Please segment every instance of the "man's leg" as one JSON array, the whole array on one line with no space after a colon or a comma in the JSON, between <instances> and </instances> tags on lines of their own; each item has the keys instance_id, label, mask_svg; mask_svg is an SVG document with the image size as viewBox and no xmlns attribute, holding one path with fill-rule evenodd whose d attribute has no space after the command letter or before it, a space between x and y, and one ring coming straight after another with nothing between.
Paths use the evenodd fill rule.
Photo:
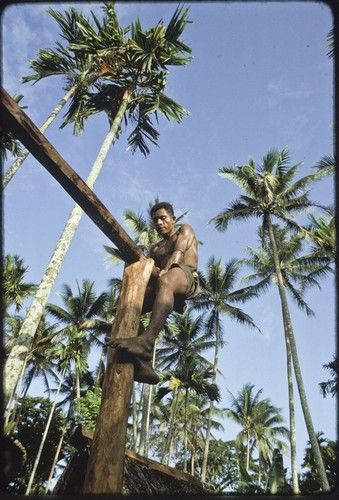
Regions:
<instances>
[{"instance_id":1,"label":"man's leg","mask_svg":"<svg viewBox=\"0 0 339 500\"><path fill-rule=\"evenodd\" d=\"M120 349L143 360L148 361L152 359L155 341L168 316L173 310L175 294L185 294L187 287L187 279L183 270L177 267L171 269L158 279L157 283L155 300L153 306L150 322L146 330L142 334L135 338L125 339L108 339L106 343L108 346Z\"/></svg>"}]
</instances>

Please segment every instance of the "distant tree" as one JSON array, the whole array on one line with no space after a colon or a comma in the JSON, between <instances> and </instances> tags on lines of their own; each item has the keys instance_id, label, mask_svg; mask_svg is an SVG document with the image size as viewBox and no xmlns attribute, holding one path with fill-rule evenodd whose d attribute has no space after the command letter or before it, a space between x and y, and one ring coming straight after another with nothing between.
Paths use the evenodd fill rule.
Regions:
<instances>
[{"instance_id":1,"label":"distant tree","mask_svg":"<svg viewBox=\"0 0 339 500\"><path fill-rule=\"evenodd\" d=\"M336 255L336 235L334 209L329 208L328 212L330 216L328 220L321 216L315 217L311 215L309 216L310 224L307 228L308 231L307 236L311 243L311 258L318 258L324 262L324 259L327 259L329 263L334 263Z\"/></svg>"},{"instance_id":2,"label":"distant tree","mask_svg":"<svg viewBox=\"0 0 339 500\"><path fill-rule=\"evenodd\" d=\"M80 425L82 425L90 430L94 430L99 412L100 408L102 391L100 387L95 387L86 391L86 394L78 399L76 405L77 409L76 420Z\"/></svg>"},{"instance_id":3,"label":"distant tree","mask_svg":"<svg viewBox=\"0 0 339 500\"><path fill-rule=\"evenodd\" d=\"M257 292L254 287L246 287L239 289L235 288L236 281L239 275L240 266L236 259L232 259L223 264L220 258L218 261L215 257L210 257L207 263L205 272L199 272L199 293L193 300L193 309L203 312L207 314L206 327L207 337L214 338L213 383L216 383L217 374L219 367L219 353L224 344L223 333L224 333L221 319L222 315L243 325L245 325L251 328L257 328L253 320L249 315L239 308L239 304L242 304L256 296ZM209 424L206 433L205 448L202 466L202 481L205 481L209 443L211 428ZM212 421L214 402L210 401L210 424Z\"/></svg>"},{"instance_id":4,"label":"distant tree","mask_svg":"<svg viewBox=\"0 0 339 500\"><path fill-rule=\"evenodd\" d=\"M273 406L268 398L262 399L262 388L254 394L254 385L250 384L245 384L240 392L235 396L228 390L231 400L231 406L227 409L226 416L243 428L237 435L236 443L246 445L246 472L249 473L251 459L254 449L257 449L259 458L258 467L258 476L257 483L259 487L262 487L263 480L262 473L267 480L267 474L272 461L273 452L275 448L286 451L287 447L283 439L288 437L288 430L282 425L283 421L280 409Z\"/></svg>"},{"instance_id":5,"label":"distant tree","mask_svg":"<svg viewBox=\"0 0 339 500\"><path fill-rule=\"evenodd\" d=\"M27 457L26 462L18 474L8 487L6 491L19 495L23 495L26 490L33 466L35 460L37 455L41 440L51 408L52 404L48 399L37 397L27 397L22 402L23 407L19 424L15 431L13 437L21 443L26 451ZM53 415L49 432L48 445L43 450L31 492L35 495L43 494L43 483L47 480L53 457L53 451L56 447L65 423L65 418L60 409L57 408Z\"/></svg>"},{"instance_id":6,"label":"distant tree","mask_svg":"<svg viewBox=\"0 0 339 500\"><path fill-rule=\"evenodd\" d=\"M313 495L322 491L321 485L318 476L312 448L308 442L305 451L304 462L303 460L302 467L306 470L301 475L301 479L300 483L301 487L301 491L303 495ZM324 437L323 432L317 433L317 437L324 462L331 490L334 491L337 486L337 475L338 471L337 466L337 458L338 443L335 442Z\"/></svg>"},{"instance_id":7,"label":"distant tree","mask_svg":"<svg viewBox=\"0 0 339 500\"><path fill-rule=\"evenodd\" d=\"M209 494L222 494L231 491L236 492L240 479L238 463L239 457L239 451L234 441L224 441L220 439L211 439L210 442L204 486ZM202 466L203 455L199 450L198 455L198 465Z\"/></svg>"},{"instance_id":8,"label":"distant tree","mask_svg":"<svg viewBox=\"0 0 339 500\"><path fill-rule=\"evenodd\" d=\"M52 112L38 130L44 133L66 104L75 93L78 90L90 87L100 75L98 74L97 69L93 64L92 58L83 56L79 57L77 53L72 52L69 48L69 44L80 40L83 35L82 31L78 29L78 24L86 19L84 15L71 8L63 14L50 8L47 11L56 21L61 32L61 36L66 44L64 46L59 40L55 44L55 48L43 49L39 51L37 58L30 61L30 68L36 73L22 78L23 83L33 82L36 83L44 78L54 76L62 76L66 81L65 87L66 93ZM3 177L3 188L5 188L22 165L29 154L29 150L25 149L17 154L18 157L6 172Z\"/></svg>"},{"instance_id":9,"label":"distant tree","mask_svg":"<svg viewBox=\"0 0 339 500\"><path fill-rule=\"evenodd\" d=\"M25 282L24 280L29 266L24 266L24 259L16 255L6 254L3 260L3 275L2 280L3 294L3 306L5 312L11 306L15 306L15 311L19 312L22 307L24 300L35 292L36 288L36 285L30 282Z\"/></svg>"},{"instance_id":10,"label":"distant tree","mask_svg":"<svg viewBox=\"0 0 339 500\"><path fill-rule=\"evenodd\" d=\"M97 318L99 318L107 300L107 293L103 292L97 296L94 290L94 282L84 279L81 285L77 281L77 294L74 294L69 285L64 284L60 295L65 307L65 308L52 304L47 304L46 309L62 326L58 336L63 336L67 339L71 335L79 334L79 348L81 345L81 351L75 363L76 397L80 397L80 373L83 373L87 367L87 362L92 342L101 345L97 338L93 333L93 327Z\"/></svg>"},{"instance_id":11,"label":"distant tree","mask_svg":"<svg viewBox=\"0 0 339 500\"><path fill-rule=\"evenodd\" d=\"M290 234L288 227L281 228L277 225L272 225L275 238L284 288L295 304L309 316L314 314L304 299L305 293L309 287L316 286L320 289L319 279L331 272L328 258L324 256L311 254L305 255L304 250L305 237L299 233ZM268 235L263 229L259 227L258 234L261 245L258 250L249 247L245 248L250 257L239 260L254 272L242 279L246 283L255 283L259 291L266 291L271 284L277 285L276 274L276 268L272 249ZM290 448L292 479L294 493L298 491L297 482L298 484L296 450L295 409L291 356L289 342L286 342L287 374L289 401L290 433ZM289 306L286 300L284 307L288 312Z\"/></svg>"},{"instance_id":12,"label":"distant tree","mask_svg":"<svg viewBox=\"0 0 339 500\"><path fill-rule=\"evenodd\" d=\"M3 161L7 160L7 151L13 156L19 156L21 153L21 146L18 140L16 140L12 132L7 132L0 127L0 159ZM24 96L22 95L17 96L15 95L11 98L18 104ZM24 105L21 109L25 109Z\"/></svg>"},{"instance_id":13,"label":"distant tree","mask_svg":"<svg viewBox=\"0 0 339 500\"><path fill-rule=\"evenodd\" d=\"M286 147L281 151L274 149L270 150L263 158L261 163L257 164L251 157L247 165L231 167L223 167L218 170L221 177L232 180L242 188L243 192L237 199L228 203L227 207L211 220L219 231L225 231L232 221L246 221L252 218L261 219L263 229L268 234L274 258L276 278L282 306L286 348L292 358L296 380L305 421L309 437L313 447L319 475L324 493L330 490L323 462L315 432L304 386L299 360L295 338L289 313L286 307L287 302L276 239L274 235L273 222L275 218L293 232L303 231L303 227L295 219L296 214L305 213L306 209L317 206L310 198L307 190L311 184L323 177L326 173L319 171L294 181L300 164L289 166L290 158ZM295 484L294 492L297 493Z\"/></svg>"},{"instance_id":14,"label":"distant tree","mask_svg":"<svg viewBox=\"0 0 339 500\"><path fill-rule=\"evenodd\" d=\"M329 58L334 59L335 51L335 45L334 47L335 39L335 33L334 28L330 30L327 36L327 46L328 52L327 54Z\"/></svg>"},{"instance_id":15,"label":"distant tree","mask_svg":"<svg viewBox=\"0 0 339 500\"><path fill-rule=\"evenodd\" d=\"M283 455L277 447L273 452L272 461L271 465L269 469L267 477L267 481L265 491L272 495L284 493L288 490L288 486L286 482L286 470L283 463Z\"/></svg>"},{"instance_id":16,"label":"distant tree","mask_svg":"<svg viewBox=\"0 0 339 500\"><path fill-rule=\"evenodd\" d=\"M333 360L327 364L324 364L322 367L330 371L332 378L325 382L319 383L320 390L323 396L331 395L332 397L336 397L339 393L339 385L338 378L339 366L338 355L333 356Z\"/></svg>"}]
</instances>

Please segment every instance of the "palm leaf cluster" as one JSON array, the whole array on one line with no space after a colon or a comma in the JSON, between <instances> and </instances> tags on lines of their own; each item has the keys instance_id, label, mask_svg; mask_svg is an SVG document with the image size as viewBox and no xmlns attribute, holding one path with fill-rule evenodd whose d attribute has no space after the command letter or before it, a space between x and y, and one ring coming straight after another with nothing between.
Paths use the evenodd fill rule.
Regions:
<instances>
[{"instance_id":1,"label":"palm leaf cluster","mask_svg":"<svg viewBox=\"0 0 339 500\"><path fill-rule=\"evenodd\" d=\"M159 134L150 117L154 113L157 121L159 111L169 120L173 119L180 123L183 117L189 115L188 111L163 92L167 82L168 67L188 64L190 58L183 55L191 53L191 49L179 39L188 22L187 13L188 9L177 8L167 27L160 20L155 27L143 31L140 20L123 29L119 26L114 8L111 4L105 3L103 8L105 13L104 22L100 23L96 16L92 13L94 25L83 19L77 23L82 36L70 43L68 49L78 57L91 60L92 71L89 75L93 80L93 91L87 91L89 87L79 88L67 113L63 126L74 121L75 132L80 132L83 128L85 120L92 114L105 111L111 124L115 116L124 95L128 101L125 125L129 119L135 125L127 140L129 149L134 153L138 148L145 156L149 154L148 141L156 146Z\"/></svg>"}]
</instances>

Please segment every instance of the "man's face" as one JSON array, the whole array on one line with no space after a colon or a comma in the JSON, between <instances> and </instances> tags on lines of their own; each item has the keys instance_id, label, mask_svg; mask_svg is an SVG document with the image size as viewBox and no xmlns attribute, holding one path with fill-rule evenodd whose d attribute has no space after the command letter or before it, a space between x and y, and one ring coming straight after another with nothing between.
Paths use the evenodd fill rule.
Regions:
<instances>
[{"instance_id":1,"label":"man's face","mask_svg":"<svg viewBox=\"0 0 339 500\"><path fill-rule=\"evenodd\" d=\"M174 226L176 217L171 215L163 208L156 210L152 215L152 219L155 227L158 234L164 237L172 235L175 231Z\"/></svg>"}]
</instances>

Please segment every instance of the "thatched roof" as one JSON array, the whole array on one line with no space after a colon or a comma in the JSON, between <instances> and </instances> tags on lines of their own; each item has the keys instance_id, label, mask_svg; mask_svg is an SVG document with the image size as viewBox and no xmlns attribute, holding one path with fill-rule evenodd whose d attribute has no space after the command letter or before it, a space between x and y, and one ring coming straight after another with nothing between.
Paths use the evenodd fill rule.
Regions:
<instances>
[{"instance_id":1,"label":"thatched roof","mask_svg":"<svg viewBox=\"0 0 339 500\"><path fill-rule=\"evenodd\" d=\"M137 454L130 450L125 450L125 457L123 486L122 495L204 495L206 493L200 480L196 477ZM71 439L71 443L76 449L67 466L57 483L52 494L64 496L75 495L80 495L83 484L89 453L90 446L92 438L92 433L85 429L77 428Z\"/></svg>"}]
</instances>

